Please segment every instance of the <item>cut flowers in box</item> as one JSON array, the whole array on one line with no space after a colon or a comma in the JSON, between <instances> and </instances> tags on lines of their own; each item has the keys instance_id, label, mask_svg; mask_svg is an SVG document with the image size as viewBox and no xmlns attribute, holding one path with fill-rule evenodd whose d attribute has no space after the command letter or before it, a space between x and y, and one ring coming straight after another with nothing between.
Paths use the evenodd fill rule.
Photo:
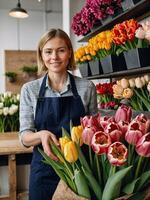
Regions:
<instances>
[{"instance_id":1,"label":"cut flowers in box","mask_svg":"<svg viewBox=\"0 0 150 200\"><path fill-rule=\"evenodd\" d=\"M98 108L103 109L117 109L120 103L120 99L118 99L114 98L113 93L113 85L117 82L112 82L110 83L100 83L96 84L97 100L98 104Z\"/></svg>"},{"instance_id":2,"label":"cut flowers in box","mask_svg":"<svg viewBox=\"0 0 150 200\"><path fill-rule=\"evenodd\" d=\"M87 199L108 200L112 200L124 196L132 197L132 199L137 199L138 194L138 200L142 200L145 193L143 192L150 184L150 119L142 113L133 119L132 116L132 112L131 108L123 105L118 108L115 115L111 117L105 116L102 117L100 113L96 116L86 116L81 119L81 125L77 126L73 126L70 122L70 133L68 133L62 127L62 137L59 138L60 148L53 143L50 143L52 149L59 159L59 161L55 161L48 157L40 148L39 150L44 159L44 163L52 166L58 175L68 186L74 193ZM63 199L62 195L59 199ZM64 191L60 193L63 195Z\"/></svg>"},{"instance_id":3,"label":"cut flowers in box","mask_svg":"<svg viewBox=\"0 0 150 200\"><path fill-rule=\"evenodd\" d=\"M113 85L113 94L114 98L119 99L126 100L123 102L131 106L133 110L140 111L150 111L150 79L149 75L145 75L143 76L129 79L123 78L117 81L116 84Z\"/></svg>"},{"instance_id":4,"label":"cut flowers in box","mask_svg":"<svg viewBox=\"0 0 150 200\"><path fill-rule=\"evenodd\" d=\"M76 62L80 64L88 61L91 60L99 59L100 60L110 55L115 55L119 56L121 53L126 52L132 49L141 48L149 48L150 46L150 22L148 21L144 22L140 24L136 20L132 19L128 20L126 20L121 23L117 24L110 30L103 31L91 38L86 45L82 46L75 51L75 56Z\"/></svg>"}]
</instances>

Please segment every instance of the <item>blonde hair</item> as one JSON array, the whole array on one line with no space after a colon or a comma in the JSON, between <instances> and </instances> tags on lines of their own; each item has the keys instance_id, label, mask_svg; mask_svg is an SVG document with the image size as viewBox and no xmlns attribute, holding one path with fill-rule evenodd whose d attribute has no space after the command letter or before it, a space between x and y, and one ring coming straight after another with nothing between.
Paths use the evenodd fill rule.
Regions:
<instances>
[{"instance_id":1,"label":"blonde hair","mask_svg":"<svg viewBox=\"0 0 150 200\"><path fill-rule=\"evenodd\" d=\"M45 44L50 40L56 37L60 38L64 40L67 46L71 53L71 58L70 56L69 62L67 68L67 70L71 70L71 71L76 69L74 54L72 45L71 41L69 37L63 30L59 29L51 29L43 35L40 40L38 45L37 54L38 73L41 74L43 72L47 71L47 68L44 63L42 57L42 50Z\"/></svg>"}]
</instances>

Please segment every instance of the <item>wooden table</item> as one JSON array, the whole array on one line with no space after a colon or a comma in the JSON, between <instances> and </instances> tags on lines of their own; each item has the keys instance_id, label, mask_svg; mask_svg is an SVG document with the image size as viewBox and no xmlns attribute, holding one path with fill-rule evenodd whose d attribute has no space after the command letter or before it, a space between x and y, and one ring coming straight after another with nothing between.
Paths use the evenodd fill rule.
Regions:
<instances>
[{"instance_id":1,"label":"wooden table","mask_svg":"<svg viewBox=\"0 0 150 200\"><path fill-rule=\"evenodd\" d=\"M16 172L16 154L21 154L32 153L32 148L25 148L20 144L18 135L16 132L12 132L10 133L0 133L0 155L7 155L8 157L8 165L9 189L9 195L5 196L7 195L0 196L0 200L15 200L20 199L21 196L26 196L28 192L24 192L17 194L17 189Z\"/></svg>"}]
</instances>

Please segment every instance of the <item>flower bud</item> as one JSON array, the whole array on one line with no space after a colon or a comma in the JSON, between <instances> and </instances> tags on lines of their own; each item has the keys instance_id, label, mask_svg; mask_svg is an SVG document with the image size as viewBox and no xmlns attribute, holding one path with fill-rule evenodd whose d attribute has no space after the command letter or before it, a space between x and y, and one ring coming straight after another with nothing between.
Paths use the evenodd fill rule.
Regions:
<instances>
[{"instance_id":1,"label":"flower bud","mask_svg":"<svg viewBox=\"0 0 150 200\"><path fill-rule=\"evenodd\" d=\"M137 88L142 88L143 87L143 83L140 78L141 77L137 77L135 80L135 84Z\"/></svg>"},{"instance_id":2,"label":"flower bud","mask_svg":"<svg viewBox=\"0 0 150 200\"><path fill-rule=\"evenodd\" d=\"M74 126L71 131L71 135L72 141L76 142L74 143L79 143L80 141L80 147L83 143L82 136L83 129L81 125L77 126Z\"/></svg>"},{"instance_id":3,"label":"flower bud","mask_svg":"<svg viewBox=\"0 0 150 200\"><path fill-rule=\"evenodd\" d=\"M77 161L78 157L78 154L77 149L74 142L72 141L68 142L67 142L64 147L64 156L66 160L70 163L75 163L73 162Z\"/></svg>"},{"instance_id":4,"label":"flower bud","mask_svg":"<svg viewBox=\"0 0 150 200\"><path fill-rule=\"evenodd\" d=\"M91 146L91 144L92 138L94 134L96 131L97 130L93 127L85 127L82 134L83 143L88 145Z\"/></svg>"},{"instance_id":5,"label":"flower bud","mask_svg":"<svg viewBox=\"0 0 150 200\"><path fill-rule=\"evenodd\" d=\"M136 37L140 39L144 39L145 37L145 32L143 28L141 27L140 27L136 30L135 35Z\"/></svg>"},{"instance_id":6,"label":"flower bud","mask_svg":"<svg viewBox=\"0 0 150 200\"><path fill-rule=\"evenodd\" d=\"M114 143L109 146L107 156L110 163L115 166L120 166L125 164L127 160L128 152L128 151L125 145L120 142L116 142Z\"/></svg>"},{"instance_id":7,"label":"flower bud","mask_svg":"<svg viewBox=\"0 0 150 200\"><path fill-rule=\"evenodd\" d=\"M123 89L125 89L129 87L129 83L128 79L123 78L122 80L121 78L121 85Z\"/></svg>"},{"instance_id":8,"label":"flower bud","mask_svg":"<svg viewBox=\"0 0 150 200\"><path fill-rule=\"evenodd\" d=\"M150 132L146 134L141 137L138 141L136 145L136 152L141 156L146 157L150 157Z\"/></svg>"},{"instance_id":9,"label":"flower bud","mask_svg":"<svg viewBox=\"0 0 150 200\"><path fill-rule=\"evenodd\" d=\"M144 75L144 78L147 84L150 80L150 79L149 75Z\"/></svg>"},{"instance_id":10,"label":"flower bud","mask_svg":"<svg viewBox=\"0 0 150 200\"><path fill-rule=\"evenodd\" d=\"M117 122L121 121L125 121L130 122L131 120L132 115L132 111L131 108L125 105L121 105L117 110L115 114L115 121Z\"/></svg>"},{"instance_id":11,"label":"flower bud","mask_svg":"<svg viewBox=\"0 0 150 200\"><path fill-rule=\"evenodd\" d=\"M131 88L134 88L135 86L135 79L133 78L131 79L129 79L129 84Z\"/></svg>"},{"instance_id":12,"label":"flower bud","mask_svg":"<svg viewBox=\"0 0 150 200\"><path fill-rule=\"evenodd\" d=\"M71 141L67 136L66 136L59 138L60 147L63 152L64 152L64 147L66 144L67 143Z\"/></svg>"}]
</instances>

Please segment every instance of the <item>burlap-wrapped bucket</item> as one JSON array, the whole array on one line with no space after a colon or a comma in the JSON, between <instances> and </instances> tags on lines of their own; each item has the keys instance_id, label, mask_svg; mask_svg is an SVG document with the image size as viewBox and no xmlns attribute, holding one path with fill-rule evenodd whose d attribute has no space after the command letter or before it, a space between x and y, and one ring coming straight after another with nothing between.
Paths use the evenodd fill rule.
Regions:
<instances>
[{"instance_id":1,"label":"burlap-wrapped bucket","mask_svg":"<svg viewBox=\"0 0 150 200\"><path fill-rule=\"evenodd\" d=\"M56 190L53 196L52 200L89 200L83 197L81 197L76 194L68 187L66 183L61 180L58 185ZM144 199L142 200L150 200L150 186L148 189L144 191L145 195ZM122 197L120 197L114 200L127 200L133 195L126 195Z\"/></svg>"},{"instance_id":2,"label":"burlap-wrapped bucket","mask_svg":"<svg viewBox=\"0 0 150 200\"><path fill-rule=\"evenodd\" d=\"M69 188L65 182L61 180L58 185L56 190L53 196L52 200L87 200L86 198L82 197L81 197L76 194Z\"/></svg>"}]
</instances>

